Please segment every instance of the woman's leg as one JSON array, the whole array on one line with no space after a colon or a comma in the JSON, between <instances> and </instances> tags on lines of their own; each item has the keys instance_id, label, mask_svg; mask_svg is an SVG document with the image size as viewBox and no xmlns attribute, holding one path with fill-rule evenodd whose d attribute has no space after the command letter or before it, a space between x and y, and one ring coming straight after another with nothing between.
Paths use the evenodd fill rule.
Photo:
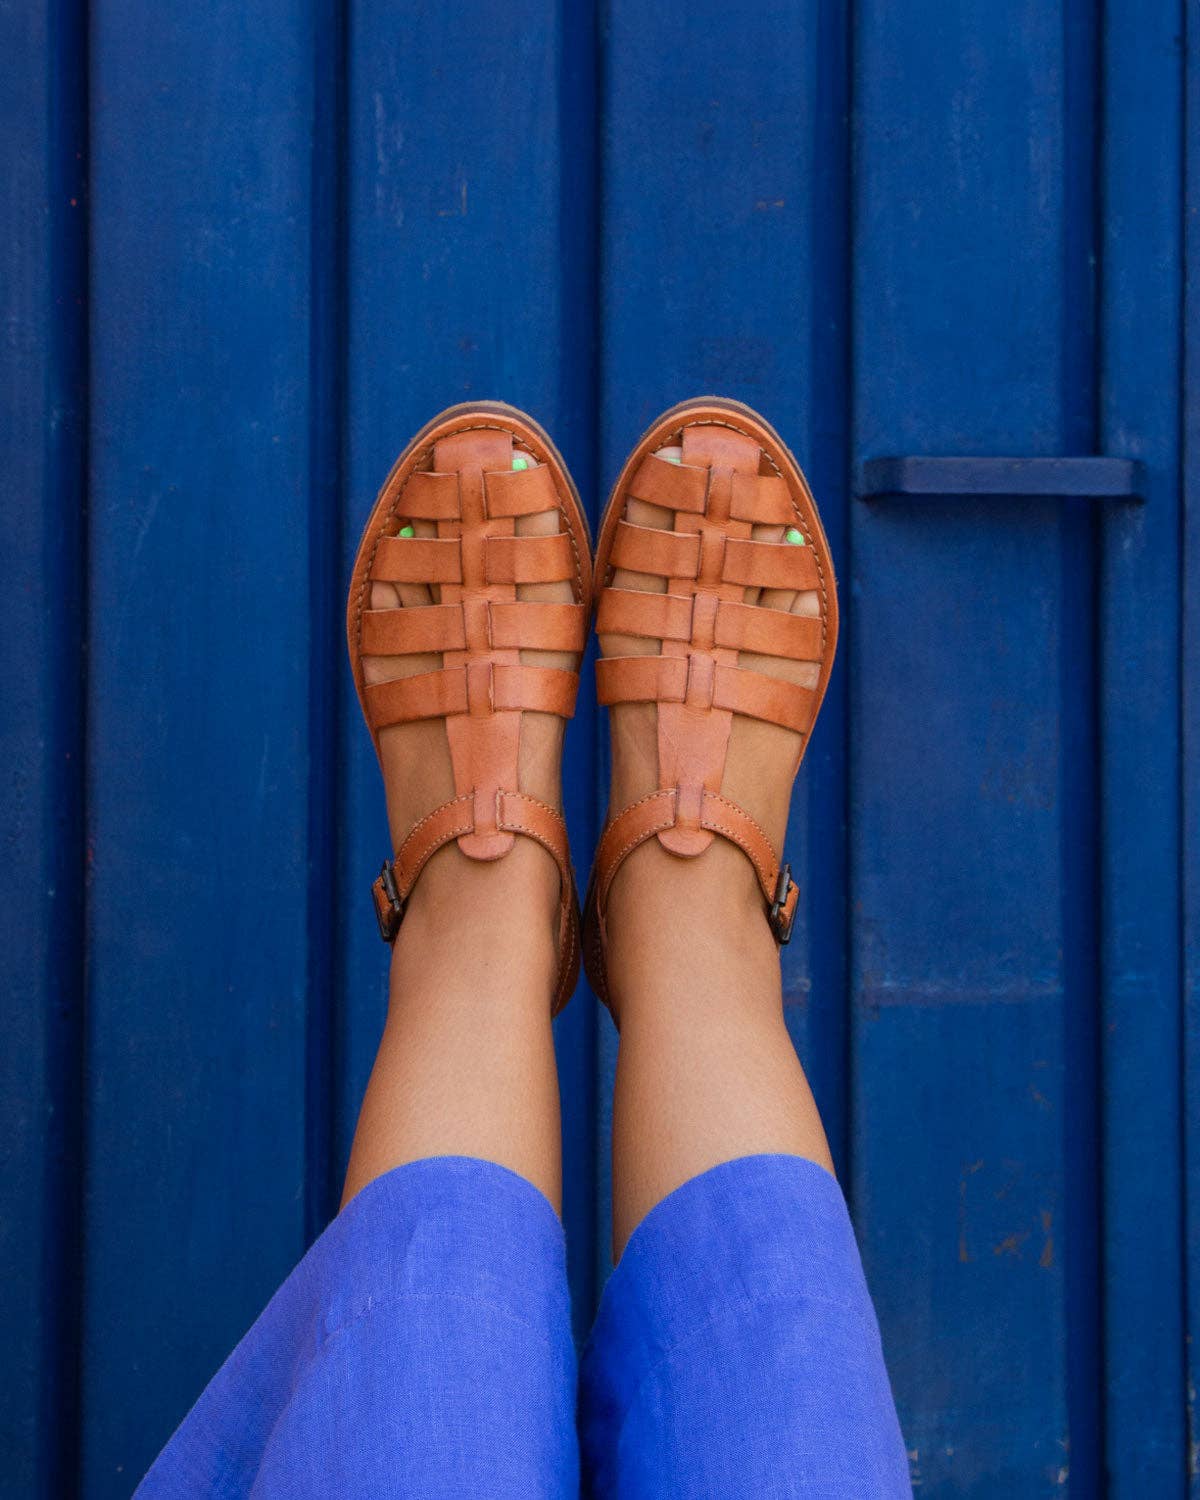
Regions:
<instances>
[{"instance_id":1,"label":"woman's leg","mask_svg":"<svg viewBox=\"0 0 1200 1500\"><path fill-rule=\"evenodd\" d=\"M858 1252L815 1103L783 1022L779 959L762 888L744 849L718 836L705 847L692 819L699 804L708 831L740 832L765 861L745 827L781 850L802 735L780 722L827 676L833 634L828 573L818 573L820 589L731 588L721 569L756 569L763 578L811 576L781 555L791 546L825 547L818 527L755 526L751 538L730 523L731 504L767 509L779 499L770 482L788 462L772 442L765 493L753 491L761 467L750 413L715 411L657 450L662 462L684 465L679 481L640 457L673 414L652 429L627 467L638 489L616 493L630 527L620 536L621 556L660 571L614 570L599 617L636 633L600 635L610 686L614 833L598 868L596 891L604 902L607 992L620 1029L613 1121L614 1249L620 1260L606 1290L582 1370L581 1437L591 1496L651 1497L666 1493L816 1500L895 1500L909 1493L906 1460ZM707 703L717 680L723 694L779 715L776 723L737 712L714 723ZM674 688L659 703L642 701L648 681ZM680 498L682 514L640 498L647 493ZM668 528L676 537L658 546L640 528ZM635 597L650 590L671 595L665 609ZM628 657L661 656L652 676ZM694 553L679 541L689 528L702 533ZM783 544L754 555L747 541ZM675 631L667 641L653 639L655 624ZM780 625L774 611L808 619ZM720 773L718 798L712 783L712 757ZM775 691L771 676L795 685Z\"/></svg>"},{"instance_id":2,"label":"woman's leg","mask_svg":"<svg viewBox=\"0 0 1200 1500\"><path fill-rule=\"evenodd\" d=\"M518 838L508 854L492 863L469 859L452 842L431 858L411 893L394 947L390 976L388 1018L359 1118L344 1188L343 1205L382 1171L427 1156L456 1154L488 1158L528 1178L559 1209L561 1201L561 1148L558 1086L550 1022L558 958L556 939L560 877L552 857L530 838ZM394 849L420 816L456 795L443 722L419 721L385 728L380 735L380 752ZM548 713L525 713L519 740L520 790L555 808L560 806L563 720ZM432 671L442 664L438 656L364 657L366 682L378 683ZM371 607L419 609L440 601L437 590L421 584L373 584ZM523 603L564 604L573 598L569 583L518 585L515 596ZM570 652L522 650L521 665L570 671L578 665ZM561 525L554 511L517 518L517 536L551 533ZM515 449L525 473L539 466L528 448ZM433 524L416 522L416 536L434 536Z\"/></svg>"},{"instance_id":3,"label":"woman's leg","mask_svg":"<svg viewBox=\"0 0 1200 1500\"><path fill-rule=\"evenodd\" d=\"M613 1116L614 1250L618 1257L636 1226L653 1206L682 1183L721 1162L758 1153L792 1153L833 1171L828 1146L814 1100L783 1020L779 961L749 864L739 850L719 840L701 859L681 861L652 843L633 853L616 884L610 907L609 973L620 1004L621 1028Z\"/></svg>"},{"instance_id":4,"label":"woman's leg","mask_svg":"<svg viewBox=\"0 0 1200 1500\"><path fill-rule=\"evenodd\" d=\"M613 1121L614 1254L619 1256L630 1234L651 1207L683 1182L719 1162L759 1152L790 1152L833 1169L817 1108L783 1020L779 959L752 866L740 848L718 837L701 858L678 858L652 839L630 853L618 870L607 905L608 977L621 1025ZM777 849L783 848L800 737L776 726L736 715L732 724L722 792L752 815ZM613 811L627 807L658 786L658 727L654 705L629 703L611 709ZM816 664L743 654L741 664L812 688L818 679ZM759 604L812 618L819 609L816 593L763 590ZM646 653L657 645L640 637L601 636L605 656ZM641 526L670 526L671 513L632 499L627 514ZM612 585L633 590L655 587L659 580L618 569ZM777 540L779 528L757 527L755 537Z\"/></svg>"},{"instance_id":5,"label":"woman's leg","mask_svg":"<svg viewBox=\"0 0 1200 1500\"><path fill-rule=\"evenodd\" d=\"M561 1197L561 1155L558 1088L551 1028L551 995L557 964L554 936L558 902L558 873L550 857L529 840L521 840L503 860L489 865L468 860L452 845L434 857L415 888L395 945L391 966L388 1017L359 1118L346 1178L343 1205L375 1178L392 1167L426 1157L456 1155L495 1161L533 1182L558 1210Z\"/></svg>"}]
</instances>

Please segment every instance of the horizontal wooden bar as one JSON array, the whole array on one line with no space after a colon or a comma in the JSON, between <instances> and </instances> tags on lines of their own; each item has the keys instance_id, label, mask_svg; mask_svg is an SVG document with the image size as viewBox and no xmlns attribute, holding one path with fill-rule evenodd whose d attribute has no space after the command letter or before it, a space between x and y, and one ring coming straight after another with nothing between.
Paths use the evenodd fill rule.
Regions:
<instances>
[{"instance_id":1,"label":"horizontal wooden bar","mask_svg":"<svg viewBox=\"0 0 1200 1500\"><path fill-rule=\"evenodd\" d=\"M1060 457L1018 457L974 456L962 457L910 456L875 458L862 463L856 492L861 500L873 500L885 497L940 497L971 496L1112 499L1140 502L1144 498L1141 465L1135 460L1104 456Z\"/></svg>"}]
</instances>

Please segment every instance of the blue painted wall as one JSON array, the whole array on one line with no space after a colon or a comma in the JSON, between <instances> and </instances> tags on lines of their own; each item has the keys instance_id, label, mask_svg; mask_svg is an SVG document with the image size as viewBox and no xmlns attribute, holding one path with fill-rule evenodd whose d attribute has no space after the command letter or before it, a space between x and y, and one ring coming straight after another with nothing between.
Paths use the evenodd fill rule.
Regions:
<instances>
[{"instance_id":1,"label":"blue painted wall","mask_svg":"<svg viewBox=\"0 0 1200 1500\"><path fill-rule=\"evenodd\" d=\"M594 516L627 447L661 407L713 390L758 405L801 455L822 505L843 585L844 650L793 807L790 849L805 895L784 971L789 1027L812 1076L858 1225L920 1496L1173 1498L1198 1493L1190 1415L1200 1258L1200 694L1200 283L1200 7L1192 0L1020 0L1015 4L802 0L407 5L321 0L164 6L145 0L0 0L2 536L0 551L0 1025L0 1494L124 1496L225 1353L330 1214L384 1007L385 962L366 896L385 824L377 775L342 656L341 597L361 519L393 455L428 414L455 400L497 396L529 408L559 440ZM582 1333L608 1268L608 1107L616 1036L583 990L559 1022L573 1294ZM1143 500L974 493L863 498L864 462L921 455L1133 458ZM567 795L577 862L585 867L603 806L604 726L586 701L567 737ZM952 482L987 491L989 471L966 465Z\"/></svg>"}]
</instances>

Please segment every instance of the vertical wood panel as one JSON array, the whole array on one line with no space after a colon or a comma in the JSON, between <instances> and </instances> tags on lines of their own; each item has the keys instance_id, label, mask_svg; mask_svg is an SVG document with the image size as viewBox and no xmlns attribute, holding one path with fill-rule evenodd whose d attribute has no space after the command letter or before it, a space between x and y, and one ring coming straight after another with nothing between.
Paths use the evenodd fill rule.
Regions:
<instances>
[{"instance_id":1,"label":"vertical wood panel","mask_svg":"<svg viewBox=\"0 0 1200 1500\"><path fill-rule=\"evenodd\" d=\"M0 4L0 176L5 230L0 248L0 448L0 499L5 541L0 548L0 755L5 769L0 791L4 857L0 869L0 1178L0 1324L5 1332L0 1428L5 1484L14 1495L70 1495L75 1455L74 1349L77 1263L78 1079L83 893L80 879L82 787L80 660L81 639L84 355L84 31L78 7L67 3Z\"/></svg>"},{"instance_id":2,"label":"vertical wood panel","mask_svg":"<svg viewBox=\"0 0 1200 1500\"><path fill-rule=\"evenodd\" d=\"M1186 1394L1187 1496L1200 1497L1200 1431L1198 1427L1197 1392L1200 1388L1200 3L1189 0L1185 7L1186 73L1183 241L1185 252L1185 314L1181 403L1183 456L1182 479L1182 732L1183 738L1182 823L1183 921L1183 1131L1185 1210L1184 1230Z\"/></svg>"},{"instance_id":3,"label":"vertical wood panel","mask_svg":"<svg viewBox=\"0 0 1200 1500\"><path fill-rule=\"evenodd\" d=\"M366 0L353 8L349 44L348 421L344 577L378 486L411 433L447 404L474 398L505 400L526 409L550 431L587 496L591 461L589 434L591 311L590 33L572 7L544 0L423 8L419 26L396 26L394 6ZM387 951L378 939L368 888L387 850L387 827L378 769L347 670L343 674L342 930L338 1153L343 1162L385 1012ZM583 990L557 1025L567 1141L564 1215L572 1241L572 1282L581 1329L591 1311L593 1011ZM566 737L564 787L574 855L583 879L592 838L593 716L587 687Z\"/></svg>"},{"instance_id":4,"label":"vertical wood panel","mask_svg":"<svg viewBox=\"0 0 1200 1500\"><path fill-rule=\"evenodd\" d=\"M308 420L311 483L308 539L310 665L308 715L309 780L307 813L308 871L307 952L309 1004L307 1038L305 1205L305 1240L314 1240L337 1210L342 1192L335 1147L338 966L336 863L339 765L338 749L344 601L341 562L341 525L345 432L345 153L347 0L312 0L312 141L310 233L311 297Z\"/></svg>"},{"instance_id":5,"label":"vertical wood panel","mask_svg":"<svg viewBox=\"0 0 1200 1500\"><path fill-rule=\"evenodd\" d=\"M309 291L313 44L311 7L303 0L184 8L100 0L92 11L93 404L89 734L89 866L91 871L83 1451L87 1495L124 1495L304 1247L309 616Z\"/></svg>"},{"instance_id":6,"label":"vertical wood panel","mask_svg":"<svg viewBox=\"0 0 1200 1500\"><path fill-rule=\"evenodd\" d=\"M852 518L853 618L851 773L854 1205L919 1494L1009 1497L1096 1492L1096 1300L1092 928L1091 817L1091 549L1087 518L1049 503L949 502L856 504ZM857 9L854 345L856 455L1089 452L1095 431L1089 377L1091 306L1087 234L1070 220L1090 199L1092 118L1086 86L1092 31L1057 6L894 6L863 0ZM1086 1389L1070 1377L1091 1365Z\"/></svg>"},{"instance_id":7,"label":"vertical wood panel","mask_svg":"<svg viewBox=\"0 0 1200 1500\"><path fill-rule=\"evenodd\" d=\"M1146 504L1105 508L1101 532L1102 757L1100 786L1103 811L1101 956L1104 1113L1104 1289L1107 1494L1114 1500L1183 1495L1187 1469L1181 1244L1180 944L1179 407L1167 394L1179 390L1182 70L1178 0L1148 4L1113 0L1105 6L1101 383L1102 450L1143 461Z\"/></svg>"},{"instance_id":8,"label":"vertical wood panel","mask_svg":"<svg viewBox=\"0 0 1200 1500\"><path fill-rule=\"evenodd\" d=\"M709 392L748 401L777 426L808 472L839 566L844 543L844 129L845 41L840 7L770 3L738 11L704 0L682 17L676 8L610 0L606 11L602 95L602 316L599 421L604 484L610 484L629 448L661 410L683 399ZM837 1157L841 1158L843 1017L842 942L842 673L837 671L794 795L787 850L803 892L792 943L783 953L788 1025L808 1067ZM608 1097L615 1048L609 1040L602 1093ZM609 1240L602 1233L596 1253L606 1265Z\"/></svg>"}]
</instances>

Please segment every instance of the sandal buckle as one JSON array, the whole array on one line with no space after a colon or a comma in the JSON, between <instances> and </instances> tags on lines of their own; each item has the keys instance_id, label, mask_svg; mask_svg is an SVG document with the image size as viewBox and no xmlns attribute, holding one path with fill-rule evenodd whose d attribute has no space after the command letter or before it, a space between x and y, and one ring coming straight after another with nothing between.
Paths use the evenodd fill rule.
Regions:
<instances>
[{"instance_id":1,"label":"sandal buckle","mask_svg":"<svg viewBox=\"0 0 1200 1500\"><path fill-rule=\"evenodd\" d=\"M790 864L784 862L778 873L773 901L768 912L768 920L778 946L785 946L790 942L798 900L798 890L791 878Z\"/></svg>"},{"instance_id":2,"label":"sandal buckle","mask_svg":"<svg viewBox=\"0 0 1200 1500\"><path fill-rule=\"evenodd\" d=\"M380 875L372 885L372 896L381 939L390 945L396 936L404 914L404 903L399 893L391 863L385 860L382 866Z\"/></svg>"}]
</instances>

